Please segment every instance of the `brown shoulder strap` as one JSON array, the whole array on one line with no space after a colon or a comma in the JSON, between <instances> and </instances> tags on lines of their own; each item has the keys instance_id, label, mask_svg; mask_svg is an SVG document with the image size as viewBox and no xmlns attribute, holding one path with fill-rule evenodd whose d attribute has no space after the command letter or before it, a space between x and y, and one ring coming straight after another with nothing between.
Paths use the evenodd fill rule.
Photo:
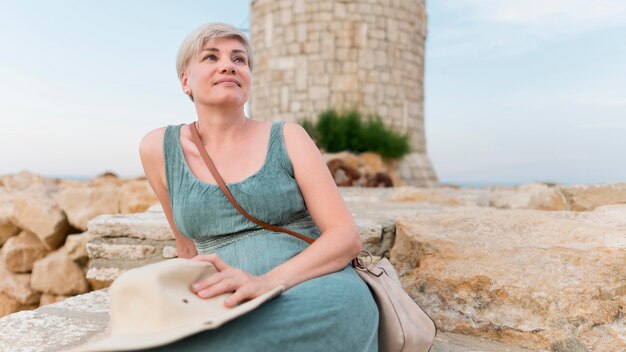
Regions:
<instances>
[{"instance_id":1,"label":"brown shoulder strap","mask_svg":"<svg viewBox=\"0 0 626 352\"><path fill-rule=\"evenodd\" d=\"M206 164L224 194L237 210L248 219L256 224L272 231L285 233L298 238L310 244L315 241L311 238L287 229L268 224L262 221L257 219L246 212L236 201L232 195L212 162L201 141L197 128L197 124L193 122L193 126L190 125L192 140L198 149L202 158Z\"/></svg>"}]
</instances>

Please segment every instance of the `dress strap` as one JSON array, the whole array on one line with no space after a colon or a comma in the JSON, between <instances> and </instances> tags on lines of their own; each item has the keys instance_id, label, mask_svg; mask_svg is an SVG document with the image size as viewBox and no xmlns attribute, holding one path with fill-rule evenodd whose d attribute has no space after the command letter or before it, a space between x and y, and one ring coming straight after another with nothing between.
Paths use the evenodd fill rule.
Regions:
<instances>
[{"instance_id":1,"label":"dress strap","mask_svg":"<svg viewBox=\"0 0 626 352\"><path fill-rule=\"evenodd\" d=\"M275 147L276 159L279 165L290 177L294 178L295 176L292 163L288 155L284 140L284 134L283 130L285 122L284 120L273 122L276 124L275 135Z\"/></svg>"},{"instance_id":2,"label":"dress strap","mask_svg":"<svg viewBox=\"0 0 626 352\"><path fill-rule=\"evenodd\" d=\"M181 125L168 125L165 129L163 144L165 171L167 189L171 200L173 196L174 189L174 185L179 184L183 169L180 163L185 161L181 159L181 154L179 151L180 145L179 147L180 141L179 132Z\"/></svg>"}]
</instances>

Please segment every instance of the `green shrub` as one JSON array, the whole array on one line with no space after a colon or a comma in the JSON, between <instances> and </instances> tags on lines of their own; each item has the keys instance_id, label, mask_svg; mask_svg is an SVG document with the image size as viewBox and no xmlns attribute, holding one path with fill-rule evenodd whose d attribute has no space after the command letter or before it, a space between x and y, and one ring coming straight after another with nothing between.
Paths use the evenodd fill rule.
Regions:
<instances>
[{"instance_id":1,"label":"green shrub","mask_svg":"<svg viewBox=\"0 0 626 352\"><path fill-rule=\"evenodd\" d=\"M340 114L333 109L321 112L316 124L306 120L298 121L314 140L318 146L328 152L350 151L357 153L368 151L377 153L386 158L395 159L401 158L410 151L408 136L397 132L385 126L379 116L370 116L364 122L361 114L355 110L349 111L344 114Z\"/></svg>"}]
</instances>

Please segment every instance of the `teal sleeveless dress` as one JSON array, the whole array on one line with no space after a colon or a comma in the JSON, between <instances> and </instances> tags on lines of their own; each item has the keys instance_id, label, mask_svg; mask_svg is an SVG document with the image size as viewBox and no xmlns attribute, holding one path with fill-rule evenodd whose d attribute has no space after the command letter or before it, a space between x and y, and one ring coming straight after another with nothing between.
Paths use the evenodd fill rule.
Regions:
<instances>
[{"instance_id":1,"label":"teal sleeveless dress","mask_svg":"<svg viewBox=\"0 0 626 352\"><path fill-rule=\"evenodd\" d=\"M324 351L377 351L378 309L368 288L349 264L342 270L300 283L257 309L214 330L206 331L152 351L227 351L231 352L246 351ZM168 192L175 224L183 235L193 240L199 253L216 253L229 265L256 275L264 274L304 250L309 244L290 235L267 230L251 222L238 212L222 193L219 186L201 181L192 174L184 158L180 141L180 129L182 125L166 127L164 142L165 167ZM321 234L309 214L294 176L294 170L285 148L282 130L284 121L274 121L271 127L270 140L264 164L256 173L241 181L228 184L230 191L241 206L253 216L267 223L287 228L315 239Z\"/></svg>"}]
</instances>

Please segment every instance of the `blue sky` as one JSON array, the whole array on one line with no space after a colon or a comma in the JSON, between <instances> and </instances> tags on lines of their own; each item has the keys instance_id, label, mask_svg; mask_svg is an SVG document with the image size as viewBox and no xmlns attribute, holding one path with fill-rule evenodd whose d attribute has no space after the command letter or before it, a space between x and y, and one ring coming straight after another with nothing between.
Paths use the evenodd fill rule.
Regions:
<instances>
[{"instance_id":1,"label":"blue sky","mask_svg":"<svg viewBox=\"0 0 626 352\"><path fill-rule=\"evenodd\" d=\"M547 181L571 184L626 181L626 163L622 162L626 142L626 2L615 0L549 0L432 0L427 2L429 21L425 74L425 120L428 152L441 181L455 183L515 183ZM142 174L137 149L140 139L149 129L193 120L194 107L180 91L174 68L176 49L186 34L204 22L221 21L247 28L249 15L248 1L186 1L184 8L171 1L4 1L0 3L0 174L29 170L47 175L92 176L107 170L131 177Z\"/></svg>"}]
</instances>

